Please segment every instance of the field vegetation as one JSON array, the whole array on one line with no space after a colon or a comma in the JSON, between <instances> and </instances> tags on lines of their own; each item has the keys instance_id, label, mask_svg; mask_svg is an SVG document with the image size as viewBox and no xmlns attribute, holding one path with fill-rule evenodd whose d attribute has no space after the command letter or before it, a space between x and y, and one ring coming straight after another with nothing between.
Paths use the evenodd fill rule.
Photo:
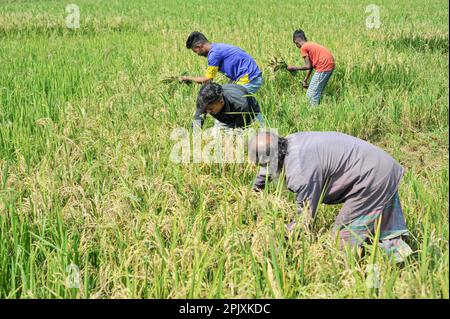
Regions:
<instances>
[{"instance_id":1,"label":"field vegetation","mask_svg":"<svg viewBox=\"0 0 450 319\"><path fill-rule=\"evenodd\" d=\"M366 7L370 2L350 0L301 2L292 0L207 1L73 0L80 9L80 29L66 27L66 1L0 1L0 298L449 298L449 283L448 60L448 1L379 0L381 28L366 29ZM284 240L284 226L295 214L294 196L281 184L273 184L260 195L250 191L256 170L251 164L175 164L169 158L174 143L169 132L178 127L190 128L199 86L161 83L162 78L179 74L202 74L207 62L185 48L185 39L193 30L203 31L212 41L236 44L254 56L264 73L265 83L257 94L267 125L287 134L299 131L340 131L370 141L393 155L408 170L398 191L411 234L409 243L416 252L404 265L396 265L375 248L361 260L341 252L329 231L340 207L320 206L313 232L305 232L296 240ZM299 75L270 70L270 61L274 56L296 66L303 62L292 40L292 31L302 27L310 39L329 47L338 64L319 108L309 109ZM367 284L367 266L376 264L381 277L378 290ZM70 273L77 270L78 287L70 286ZM208 119L206 126L213 126L213 119Z\"/></svg>"}]
</instances>

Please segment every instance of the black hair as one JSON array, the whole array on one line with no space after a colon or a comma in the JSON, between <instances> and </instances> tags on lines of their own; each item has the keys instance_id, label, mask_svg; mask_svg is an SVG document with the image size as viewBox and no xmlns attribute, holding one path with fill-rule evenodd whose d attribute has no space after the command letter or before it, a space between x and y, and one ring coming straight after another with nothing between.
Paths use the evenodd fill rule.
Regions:
<instances>
[{"instance_id":1,"label":"black hair","mask_svg":"<svg viewBox=\"0 0 450 319\"><path fill-rule=\"evenodd\" d=\"M295 30L293 34L293 40L295 41L296 39L300 39L304 41L308 41L306 36L303 30L299 29L297 30Z\"/></svg>"},{"instance_id":2,"label":"black hair","mask_svg":"<svg viewBox=\"0 0 450 319\"><path fill-rule=\"evenodd\" d=\"M210 104L214 103L220 100L223 96L223 89L221 85L217 83L212 82L208 82L202 86L199 92L199 96L198 97L201 102L206 106Z\"/></svg>"},{"instance_id":3,"label":"black hair","mask_svg":"<svg viewBox=\"0 0 450 319\"><path fill-rule=\"evenodd\" d=\"M187 39L186 44L186 48L191 49L196 45L200 43L207 43L208 41L206 37L201 33L197 31L195 31L191 33Z\"/></svg>"}]
</instances>

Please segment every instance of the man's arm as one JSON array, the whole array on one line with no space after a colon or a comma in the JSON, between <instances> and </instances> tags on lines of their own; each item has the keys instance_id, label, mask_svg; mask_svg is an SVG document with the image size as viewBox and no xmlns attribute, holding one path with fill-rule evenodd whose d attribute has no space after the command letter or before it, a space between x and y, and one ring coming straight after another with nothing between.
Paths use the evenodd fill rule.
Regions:
<instances>
[{"instance_id":1,"label":"man's arm","mask_svg":"<svg viewBox=\"0 0 450 319\"><path fill-rule=\"evenodd\" d=\"M205 119L204 115L198 115L197 112L194 115L194 117L192 125L193 129L200 129L204 126L203 125Z\"/></svg>"},{"instance_id":2,"label":"man's arm","mask_svg":"<svg viewBox=\"0 0 450 319\"><path fill-rule=\"evenodd\" d=\"M188 83L193 82L200 84L204 84L212 80L213 79L205 76L194 77L188 76L181 76L180 78L179 76L179 81L184 83Z\"/></svg>"},{"instance_id":3,"label":"man's arm","mask_svg":"<svg viewBox=\"0 0 450 319\"><path fill-rule=\"evenodd\" d=\"M301 185L300 187L296 192L297 213L300 218L299 219L295 218L288 224L285 225L286 233L286 238L288 238L298 230L300 225L300 233L302 230L302 228L312 230L313 223L317 208L321 200L322 190L322 183L318 182L313 182L309 184Z\"/></svg>"},{"instance_id":4,"label":"man's arm","mask_svg":"<svg viewBox=\"0 0 450 319\"><path fill-rule=\"evenodd\" d=\"M194 82L200 84L204 84L213 80L217 75L219 71L219 67L221 60L221 56L219 52L212 52L208 57L208 67L205 72L204 76L193 77L189 76L183 76L178 79L182 82Z\"/></svg>"},{"instance_id":5,"label":"man's arm","mask_svg":"<svg viewBox=\"0 0 450 319\"><path fill-rule=\"evenodd\" d=\"M289 66L286 68L290 71L311 71L312 69L312 65L311 61L308 56L305 56L304 58L305 62L304 66L299 67L295 66Z\"/></svg>"},{"instance_id":6,"label":"man's arm","mask_svg":"<svg viewBox=\"0 0 450 319\"><path fill-rule=\"evenodd\" d=\"M199 111L199 106L200 108L199 102L200 104L200 98L198 95L196 103L196 110L194 114L194 120L193 118L192 128L195 129L201 129L203 125L205 118L205 114L201 114Z\"/></svg>"},{"instance_id":7,"label":"man's arm","mask_svg":"<svg viewBox=\"0 0 450 319\"><path fill-rule=\"evenodd\" d=\"M308 184L302 185L299 188L296 192L297 213L302 217L306 224L306 226L309 226L315 216L317 208L320 202L322 191L322 183L318 181L315 181Z\"/></svg>"},{"instance_id":8,"label":"man's arm","mask_svg":"<svg viewBox=\"0 0 450 319\"><path fill-rule=\"evenodd\" d=\"M259 192L265 188L266 182L266 181L269 182L270 181L270 177L271 176L267 175L267 169L265 166L261 166L258 174L255 179L253 186L253 191L258 192Z\"/></svg>"},{"instance_id":9,"label":"man's arm","mask_svg":"<svg viewBox=\"0 0 450 319\"><path fill-rule=\"evenodd\" d=\"M309 66L309 69L308 69L302 84L304 88L308 88L308 81L313 69L312 64L308 56L306 56L305 58L304 56L305 62L305 66Z\"/></svg>"}]
</instances>

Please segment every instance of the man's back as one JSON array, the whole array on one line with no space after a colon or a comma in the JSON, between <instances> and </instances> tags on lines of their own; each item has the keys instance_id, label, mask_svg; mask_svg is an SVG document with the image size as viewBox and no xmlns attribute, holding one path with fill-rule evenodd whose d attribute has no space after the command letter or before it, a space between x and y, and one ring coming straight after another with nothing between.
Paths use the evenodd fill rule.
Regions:
<instances>
[{"instance_id":1,"label":"man's back","mask_svg":"<svg viewBox=\"0 0 450 319\"><path fill-rule=\"evenodd\" d=\"M327 188L323 203L340 203L355 195L372 193L376 198L385 196L394 193L403 173L403 168L388 154L383 150L367 142L352 136L336 132L303 132L287 136L288 142L288 153L285 158L286 180L288 187L295 191L303 185L315 183Z\"/></svg>"},{"instance_id":2,"label":"man's back","mask_svg":"<svg viewBox=\"0 0 450 319\"><path fill-rule=\"evenodd\" d=\"M254 59L249 54L239 47L228 44L220 43L213 43L210 51L208 55L208 66L215 66L219 67L219 71L223 73L232 80L235 81L241 80L244 78L249 81L262 74L261 73Z\"/></svg>"},{"instance_id":3,"label":"man's back","mask_svg":"<svg viewBox=\"0 0 450 319\"><path fill-rule=\"evenodd\" d=\"M240 85L234 84L225 84L222 85L225 104L221 112L211 115L222 123L233 124L237 127L244 127L251 123L256 114L260 113L259 105L254 97L248 94L247 90Z\"/></svg>"},{"instance_id":4,"label":"man's back","mask_svg":"<svg viewBox=\"0 0 450 319\"><path fill-rule=\"evenodd\" d=\"M319 44L309 41L302 45L301 52L302 57L308 56L310 59L314 68L319 72L332 71L335 67L335 63L334 58L329 50L325 47Z\"/></svg>"}]
</instances>

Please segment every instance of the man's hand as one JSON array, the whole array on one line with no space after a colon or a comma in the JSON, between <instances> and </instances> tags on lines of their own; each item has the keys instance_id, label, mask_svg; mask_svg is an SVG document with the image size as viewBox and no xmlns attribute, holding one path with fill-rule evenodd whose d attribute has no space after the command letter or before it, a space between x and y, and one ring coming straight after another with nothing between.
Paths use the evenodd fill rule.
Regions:
<instances>
[{"instance_id":1,"label":"man's hand","mask_svg":"<svg viewBox=\"0 0 450 319\"><path fill-rule=\"evenodd\" d=\"M181 82L184 83L191 83L192 81L192 79L188 76L181 76L177 79Z\"/></svg>"},{"instance_id":2,"label":"man's hand","mask_svg":"<svg viewBox=\"0 0 450 319\"><path fill-rule=\"evenodd\" d=\"M298 71L298 67L294 66L287 66L287 70L291 72L293 72Z\"/></svg>"},{"instance_id":3,"label":"man's hand","mask_svg":"<svg viewBox=\"0 0 450 319\"><path fill-rule=\"evenodd\" d=\"M307 82L307 80L303 80L302 82L303 88L307 89L309 86Z\"/></svg>"},{"instance_id":4,"label":"man's hand","mask_svg":"<svg viewBox=\"0 0 450 319\"><path fill-rule=\"evenodd\" d=\"M201 76L197 77L185 76L181 76L178 78L180 82L185 83L192 83L194 82L200 84L204 84L208 82L212 81L212 78Z\"/></svg>"},{"instance_id":5,"label":"man's hand","mask_svg":"<svg viewBox=\"0 0 450 319\"><path fill-rule=\"evenodd\" d=\"M263 192L264 186L258 185L255 184L252 189L254 193L255 192L260 193L262 190Z\"/></svg>"}]
</instances>

